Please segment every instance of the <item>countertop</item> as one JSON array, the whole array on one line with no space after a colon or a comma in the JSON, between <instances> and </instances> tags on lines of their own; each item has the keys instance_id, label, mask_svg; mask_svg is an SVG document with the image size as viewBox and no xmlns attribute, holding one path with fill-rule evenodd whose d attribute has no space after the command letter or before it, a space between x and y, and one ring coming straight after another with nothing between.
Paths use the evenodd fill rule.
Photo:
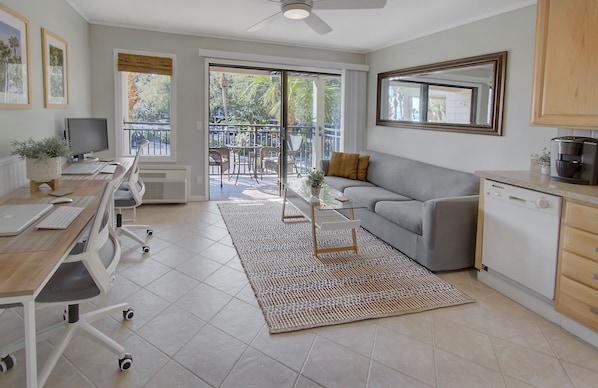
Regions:
<instances>
[{"instance_id":1,"label":"countertop","mask_svg":"<svg viewBox=\"0 0 598 388\"><path fill-rule=\"evenodd\" d=\"M543 175L538 172L526 171L475 171L475 175L484 178L529 189L534 190L567 198L586 202L598 205L598 186L578 185L551 180L548 175Z\"/></svg>"}]
</instances>

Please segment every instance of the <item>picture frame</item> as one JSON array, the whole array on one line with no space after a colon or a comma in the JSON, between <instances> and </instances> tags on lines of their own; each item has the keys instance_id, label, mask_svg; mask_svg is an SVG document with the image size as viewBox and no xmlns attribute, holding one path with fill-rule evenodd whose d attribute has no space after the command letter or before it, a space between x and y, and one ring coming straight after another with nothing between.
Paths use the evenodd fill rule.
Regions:
<instances>
[{"instance_id":1,"label":"picture frame","mask_svg":"<svg viewBox=\"0 0 598 388\"><path fill-rule=\"evenodd\" d=\"M68 73L68 44L66 40L42 27L42 58L44 91L44 108L65 108L69 106Z\"/></svg>"},{"instance_id":2,"label":"picture frame","mask_svg":"<svg viewBox=\"0 0 598 388\"><path fill-rule=\"evenodd\" d=\"M29 40L29 21L25 18L3 4L0 4L0 47L7 49L8 55L1 59L0 68L0 109L24 109L31 108L31 96Z\"/></svg>"}]
</instances>

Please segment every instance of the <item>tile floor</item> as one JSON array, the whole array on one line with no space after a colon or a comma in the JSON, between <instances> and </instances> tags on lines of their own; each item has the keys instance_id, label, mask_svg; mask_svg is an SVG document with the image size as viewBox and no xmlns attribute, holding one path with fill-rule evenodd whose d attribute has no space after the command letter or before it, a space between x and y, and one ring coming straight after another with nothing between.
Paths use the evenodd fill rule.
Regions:
<instances>
[{"instance_id":1,"label":"tile floor","mask_svg":"<svg viewBox=\"0 0 598 388\"><path fill-rule=\"evenodd\" d=\"M111 293L93 304L100 306L127 300L136 310L135 319L122 323L119 315L99 322L99 328L125 345L134 358L134 364L128 372L118 372L116 357L86 339L78 338L71 343L49 378L48 387L350 387L594 387L598 384L598 350L478 282L472 270L439 275L475 298L477 303L391 318L378 319L284 334L270 335L219 213L216 201L180 205L145 205L138 211L138 221L149 222L154 229L150 253L144 255L126 239L115 285ZM22 309L13 309L0 314L0 345L22 335ZM21 362L13 369L0 377L0 387L24 387L23 351L14 354ZM61 309L49 309L38 312L38 325L43 326L61 318ZM51 341L39 344L38 358L42 363L52 345Z\"/></svg>"}]
</instances>

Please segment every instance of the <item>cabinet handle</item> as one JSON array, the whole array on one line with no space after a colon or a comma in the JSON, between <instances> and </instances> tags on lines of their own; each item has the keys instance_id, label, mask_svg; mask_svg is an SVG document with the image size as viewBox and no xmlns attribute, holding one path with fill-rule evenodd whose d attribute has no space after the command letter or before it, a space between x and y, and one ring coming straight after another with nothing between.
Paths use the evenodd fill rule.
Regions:
<instances>
[{"instance_id":1,"label":"cabinet handle","mask_svg":"<svg viewBox=\"0 0 598 388\"><path fill-rule=\"evenodd\" d=\"M598 308L594 307L591 307L590 310L591 312L598 315Z\"/></svg>"},{"instance_id":2,"label":"cabinet handle","mask_svg":"<svg viewBox=\"0 0 598 388\"><path fill-rule=\"evenodd\" d=\"M595 273L593 276L594 280L598 280L598 273Z\"/></svg>"}]
</instances>

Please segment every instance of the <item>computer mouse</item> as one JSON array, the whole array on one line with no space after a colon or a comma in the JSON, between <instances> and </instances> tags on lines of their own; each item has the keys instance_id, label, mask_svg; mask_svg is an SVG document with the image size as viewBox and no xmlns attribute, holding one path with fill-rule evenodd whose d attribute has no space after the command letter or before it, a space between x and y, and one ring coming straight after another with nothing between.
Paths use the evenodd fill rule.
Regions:
<instances>
[{"instance_id":1,"label":"computer mouse","mask_svg":"<svg viewBox=\"0 0 598 388\"><path fill-rule=\"evenodd\" d=\"M51 201L50 203L53 204L69 203L73 202L73 200L72 198L64 197L60 197Z\"/></svg>"}]
</instances>

